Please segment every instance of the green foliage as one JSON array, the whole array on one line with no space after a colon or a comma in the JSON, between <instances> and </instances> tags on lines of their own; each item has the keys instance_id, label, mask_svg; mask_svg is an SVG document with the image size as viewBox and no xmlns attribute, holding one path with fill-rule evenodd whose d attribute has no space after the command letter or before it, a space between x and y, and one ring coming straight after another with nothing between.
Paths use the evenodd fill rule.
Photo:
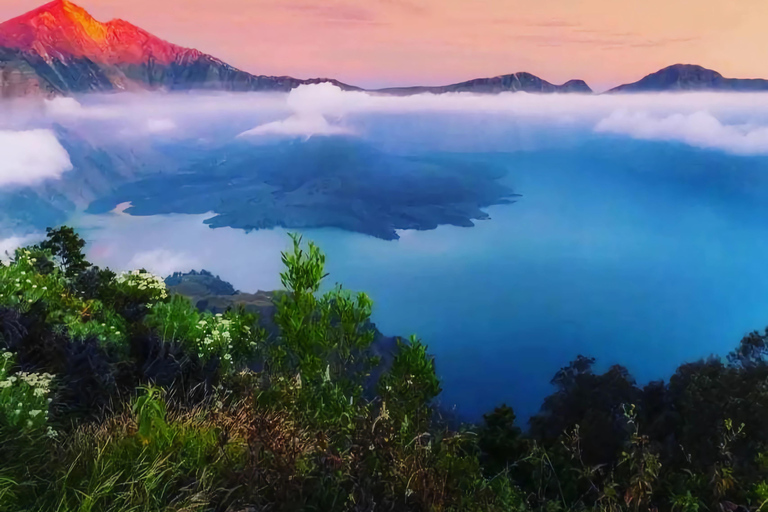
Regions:
<instances>
[{"instance_id":1,"label":"green foliage","mask_svg":"<svg viewBox=\"0 0 768 512\"><path fill-rule=\"evenodd\" d=\"M178 342L182 343L186 340L195 340L201 338L201 329L199 325L201 314L185 296L173 295L168 302L159 302L153 305L150 313L146 319L146 324L155 329L160 335L162 340L167 343Z\"/></svg>"},{"instance_id":2,"label":"green foliage","mask_svg":"<svg viewBox=\"0 0 768 512\"><path fill-rule=\"evenodd\" d=\"M54 314L63 310L69 310L77 308L81 303L78 299L69 295L67 290L65 277L58 272L46 273L40 273L36 267L37 263L46 257L46 253L29 249L20 249L16 251L14 260L7 265L0 267L0 305L17 308L24 311L28 310L31 304L40 301L46 301L55 306L50 313Z\"/></svg>"},{"instance_id":3,"label":"green foliage","mask_svg":"<svg viewBox=\"0 0 768 512\"><path fill-rule=\"evenodd\" d=\"M168 430L166 422L166 406L161 396L162 392L160 389L153 387L140 388L144 393L137 397L134 403L132 410L135 416L138 427L137 434L144 444L148 444L153 437L166 437Z\"/></svg>"},{"instance_id":4,"label":"green foliage","mask_svg":"<svg viewBox=\"0 0 768 512\"><path fill-rule=\"evenodd\" d=\"M292 234L293 250L282 253L282 259L287 268L281 275L281 281L288 292L281 295L275 319L280 328L280 342L272 353L272 366L277 370L293 374L300 373L305 381L322 381L331 375L345 374L348 366L353 365L356 355L368 347L373 340L373 331L368 324L371 312L372 302L365 294L352 295L338 287L320 297L316 297L324 276L325 257L316 245L310 242L306 251L301 245L302 238Z\"/></svg>"},{"instance_id":5,"label":"green foliage","mask_svg":"<svg viewBox=\"0 0 768 512\"><path fill-rule=\"evenodd\" d=\"M494 474L507 470L516 462L524 457L526 448L522 439L522 431L516 424L516 416L512 408L504 404L491 413L484 415L484 423L479 430L479 447L487 456L486 466L488 471Z\"/></svg>"},{"instance_id":6,"label":"green foliage","mask_svg":"<svg viewBox=\"0 0 768 512\"><path fill-rule=\"evenodd\" d=\"M292 234L292 245L282 256L285 267L269 337L254 316L237 307L218 315L198 311L186 297L169 296L161 279L141 270L119 275L86 262L83 241L69 227L49 231L48 240L37 246L18 250L8 265L0 265L0 438L0 511L77 511L371 511L704 512L759 512L768 504L768 334L750 333L726 360L713 359L682 365L669 381L638 386L624 367L614 366L601 374L594 371L594 359L580 356L554 375L554 389L525 433L511 408L504 404L483 417L481 425L446 425L436 404L441 390L434 360L420 339L400 340L394 355L378 358L370 297L337 286L324 293L325 257L318 247Z\"/></svg>"},{"instance_id":7,"label":"green foliage","mask_svg":"<svg viewBox=\"0 0 768 512\"><path fill-rule=\"evenodd\" d=\"M109 308L105 308L100 301L93 300L85 303L79 315L73 315L67 319L66 325L71 338L77 340L82 340L92 337L105 344L114 344L118 346L124 345L127 341L128 333L128 324L124 318Z\"/></svg>"},{"instance_id":8,"label":"green foliage","mask_svg":"<svg viewBox=\"0 0 768 512\"><path fill-rule=\"evenodd\" d=\"M648 449L649 441L648 437L640 434L639 425L637 421L636 409L634 404L624 408L624 415L626 419L629 432L628 449L622 452L619 465L624 466L629 484L625 494L625 500L627 505L637 510L644 506L648 507L654 492L654 486L658 478L661 465L657 456Z\"/></svg>"},{"instance_id":9,"label":"green foliage","mask_svg":"<svg viewBox=\"0 0 768 512\"><path fill-rule=\"evenodd\" d=\"M77 235L73 228L65 226L56 229L50 228L47 229L47 239L37 246L44 251L48 251L56 260L67 277L72 278L84 271L92 265L85 258L83 251L85 245L85 241Z\"/></svg>"},{"instance_id":10,"label":"green foliage","mask_svg":"<svg viewBox=\"0 0 768 512\"><path fill-rule=\"evenodd\" d=\"M393 414L403 422L403 429L408 431L423 429L430 418L430 406L433 399L437 397L441 390L439 382L435 372L434 360L428 355L426 346L413 336L408 343L398 342L399 349L389 372L382 377L379 386L379 391L383 399L387 401Z\"/></svg>"},{"instance_id":11,"label":"green foliage","mask_svg":"<svg viewBox=\"0 0 768 512\"><path fill-rule=\"evenodd\" d=\"M166 343L180 343L205 363L214 359L218 360L222 369L229 371L254 359L265 337L264 329L258 326L256 316L241 310L233 310L214 315L208 312L199 312L186 297L173 296L166 302L159 302L153 305L150 313L144 322L156 330Z\"/></svg>"},{"instance_id":12,"label":"green foliage","mask_svg":"<svg viewBox=\"0 0 768 512\"><path fill-rule=\"evenodd\" d=\"M373 302L364 294L352 295L339 286L317 298L324 274L325 257L311 241L305 251L300 237L292 234L293 249L281 255L286 268L280 278L287 291L280 296L275 317L281 335L265 350L267 367L272 388L262 395L263 400L291 404L310 422L316 425L335 425L338 429L332 434L332 439L347 442L359 414L364 414L367 407L363 400L362 380L372 363L372 358L366 354L375 336L369 322Z\"/></svg>"},{"instance_id":13,"label":"green foliage","mask_svg":"<svg viewBox=\"0 0 768 512\"><path fill-rule=\"evenodd\" d=\"M687 490L685 494L673 496L671 501L672 505L671 511L688 512L698 512L702 505L698 498L692 495L691 491Z\"/></svg>"}]
</instances>

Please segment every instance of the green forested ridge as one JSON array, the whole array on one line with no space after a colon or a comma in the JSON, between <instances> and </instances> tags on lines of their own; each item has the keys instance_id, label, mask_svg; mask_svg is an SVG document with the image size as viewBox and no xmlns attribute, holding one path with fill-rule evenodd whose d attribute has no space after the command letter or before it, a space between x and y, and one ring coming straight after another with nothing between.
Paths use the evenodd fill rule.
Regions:
<instances>
[{"instance_id":1,"label":"green forested ridge","mask_svg":"<svg viewBox=\"0 0 768 512\"><path fill-rule=\"evenodd\" d=\"M325 258L317 246L294 237L292 248L283 254L282 284L287 292L278 295L268 331L252 311L234 308L218 313L201 311L184 296L169 293L163 280L141 270L119 275L92 265L83 256L84 243L71 228L52 229L42 244L20 249L0 267L0 511L360 511L655 510L688 512L762 510L768 502L768 334L751 333L728 356L682 365L668 381L638 386L624 367L614 366L602 374L593 372L594 359L580 357L554 375L554 389L528 427L519 424L512 409L504 405L488 413L481 424L456 427L443 420L435 405L441 389L433 360L419 339L399 343L393 358L382 360L372 345L376 334L370 321L372 303L365 294L352 294L340 287L320 294Z\"/></svg>"}]
</instances>

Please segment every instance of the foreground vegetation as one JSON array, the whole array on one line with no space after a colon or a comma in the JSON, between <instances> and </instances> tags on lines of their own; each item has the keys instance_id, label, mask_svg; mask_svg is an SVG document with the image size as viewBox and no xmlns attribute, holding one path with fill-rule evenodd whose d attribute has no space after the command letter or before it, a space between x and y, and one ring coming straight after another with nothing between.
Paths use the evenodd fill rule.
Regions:
<instances>
[{"instance_id":1,"label":"foreground vegetation","mask_svg":"<svg viewBox=\"0 0 768 512\"><path fill-rule=\"evenodd\" d=\"M592 371L594 360L580 357L553 377L554 390L523 434L510 407L502 406L486 415L482 424L457 427L443 422L435 405L440 389L433 361L418 338L400 344L391 361L374 357L370 298L338 288L321 295L325 258L317 247L294 237L292 249L283 254L282 293L278 296L273 333L261 328L257 318L241 309L215 315L197 310L186 298L168 293L162 280L143 271L118 275L90 264L83 255L84 242L69 228L52 229L43 244L18 250L0 270L0 511L350 511L667 510L680 512L762 510L768 502L768 335L750 334L729 357L682 365L668 382L637 386L625 368L616 365L601 375Z\"/></svg>"}]
</instances>

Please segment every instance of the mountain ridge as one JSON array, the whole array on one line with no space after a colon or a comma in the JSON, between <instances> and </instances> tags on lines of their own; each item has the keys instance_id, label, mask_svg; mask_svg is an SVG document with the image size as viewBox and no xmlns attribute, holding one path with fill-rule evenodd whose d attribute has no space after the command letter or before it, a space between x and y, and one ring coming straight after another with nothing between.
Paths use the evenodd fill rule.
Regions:
<instances>
[{"instance_id":1,"label":"mountain ridge","mask_svg":"<svg viewBox=\"0 0 768 512\"><path fill-rule=\"evenodd\" d=\"M439 94L454 92L469 92L491 94L497 94L503 92L516 92L520 91L529 92L554 93L593 93L592 89L582 80L570 80L561 85L555 85L526 71L486 78L480 78L443 86L425 86L395 87L375 90L371 92L401 96L426 93Z\"/></svg>"},{"instance_id":2,"label":"mountain ridge","mask_svg":"<svg viewBox=\"0 0 768 512\"><path fill-rule=\"evenodd\" d=\"M103 23L93 18L86 10L67 0L55 0L0 24L0 97L13 97L34 95L52 96L82 93L148 89L172 91L187 90L262 91L288 91L302 84L330 83L344 90L365 90L330 78L299 79L288 76L254 75L231 66L217 58L195 49L182 47L166 41L120 18ZM545 92L592 92L582 80L571 80L562 85L555 85L529 73L522 72L488 78L481 78L439 87L390 88L371 91L379 94L400 95L453 92L495 93L508 91Z\"/></svg>"},{"instance_id":3,"label":"mountain ridge","mask_svg":"<svg viewBox=\"0 0 768 512\"><path fill-rule=\"evenodd\" d=\"M519 72L437 86L413 86L364 89L329 78L300 79L288 76L255 75L232 66L217 58L193 48L187 48L168 42L120 18L103 23L95 19L84 9L68 0L55 0L0 24L0 98L67 95L84 93L145 90L174 91L209 90L232 91L271 91L286 92L304 84L330 83L346 91L366 91L374 94L400 96L465 92L480 94L496 94L507 92L593 94L593 90L582 80L570 80L558 86L528 72ZM693 91L720 91L741 92L768 91L768 80L727 78L716 71L692 64L675 64L645 76L638 81L613 87L605 93L627 93Z\"/></svg>"}]
</instances>

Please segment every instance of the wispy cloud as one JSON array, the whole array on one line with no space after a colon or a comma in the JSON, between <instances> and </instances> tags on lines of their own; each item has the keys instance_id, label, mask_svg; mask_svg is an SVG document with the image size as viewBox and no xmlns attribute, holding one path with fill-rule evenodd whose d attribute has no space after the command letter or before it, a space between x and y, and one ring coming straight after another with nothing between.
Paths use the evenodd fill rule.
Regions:
<instances>
[{"instance_id":1,"label":"wispy cloud","mask_svg":"<svg viewBox=\"0 0 768 512\"><path fill-rule=\"evenodd\" d=\"M488 21L488 25L500 25L520 27L562 28L571 28L580 27L581 25L575 22L557 18L545 19L515 18L495 18Z\"/></svg>"},{"instance_id":2,"label":"wispy cloud","mask_svg":"<svg viewBox=\"0 0 768 512\"><path fill-rule=\"evenodd\" d=\"M358 3L344 2L313 2L294 1L279 4L280 8L286 10L304 13L325 22L364 23L362 24L380 23L381 21L374 10L363 6Z\"/></svg>"}]
</instances>

